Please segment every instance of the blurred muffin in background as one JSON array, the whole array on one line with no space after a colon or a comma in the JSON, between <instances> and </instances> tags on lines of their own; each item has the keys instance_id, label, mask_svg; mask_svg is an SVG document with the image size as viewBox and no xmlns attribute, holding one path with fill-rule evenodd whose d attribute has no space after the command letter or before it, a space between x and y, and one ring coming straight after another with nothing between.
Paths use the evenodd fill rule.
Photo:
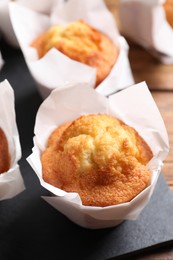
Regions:
<instances>
[{"instance_id":1,"label":"blurred muffin in background","mask_svg":"<svg viewBox=\"0 0 173 260\"><path fill-rule=\"evenodd\" d=\"M48 31L41 34L32 42L31 46L37 49L38 55L39 58L43 57L51 48L55 48L67 56L72 59L90 66L96 68L97 73L96 78L96 86L98 85L107 77L111 70L117 59L119 50L117 46L104 34L98 31L86 23L82 20L78 20L73 22L66 25L56 25L51 27Z\"/></svg>"},{"instance_id":2,"label":"blurred muffin in background","mask_svg":"<svg viewBox=\"0 0 173 260\"><path fill-rule=\"evenodd\" d=\"M164 4L163 5L165 12L168 23L172 26L170 27L173 27L173 0L166 0Z\"/></svg>"}]
</instances>

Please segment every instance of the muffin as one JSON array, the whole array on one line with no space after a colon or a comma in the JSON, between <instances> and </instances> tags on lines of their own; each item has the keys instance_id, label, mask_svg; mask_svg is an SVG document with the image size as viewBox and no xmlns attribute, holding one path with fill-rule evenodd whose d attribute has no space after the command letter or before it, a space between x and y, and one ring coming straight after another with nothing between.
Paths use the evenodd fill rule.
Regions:
<instances>
[{"instance_id":1,"label":"muffin","mask_svg":"<svg viewBox=\"0 0 173 260\"><path fill-rule=\"evenodd\" d=\"M0 127L0 174L9 170L10 166L10 157L9 152L7 139L5 134L3 130Z\"/></svg>"},{"instance_id":2,"label":"muffin","mask_svg":"<svg viewBox=\"0 0 173 260\"><path fill-rule=\"evenodd\" d=\"M146 165L149 162L153 155L151 150L147 144L134 128L130 127L115 117L104 114L91 114L84 115L55 129L51 134L48 140L47 146L41 155L42 170L42 174L44 181L67 192L77 192L80 196L83 205L90 206L99 206L103 207L128 202L130 201L149 185L150 181L150 172Z\"/></svg>"},{"instance_id":3,"label":"muffin","mask_svg":"<svg viewBox=\"0 0 173 260\"><path fill-rule=\"evenodd\" d=\"M90 66L96 68L96 86L98 85L107 77L116 61L118 56L118 47L104 34L100 32L93 28L82 20L78 20L66 25L58 25L51 27L48 31L41 34L32 42L31 46L37 49L38 57L41 58L53 47L57 49L64 54L70 58L74 60Z\"/></svg>"},{"instance_id":4,"label":"muffin","mask_svg":"<svg viewBox=\"0 0 173 260\"><path fill-rule=\"evenodd\" d=\"M168 22L171 26L172 28L173 26L173 0L166 0L164 4L163 3L163 7L165 11L166 17Z\"/></svg>"}]
</instances>

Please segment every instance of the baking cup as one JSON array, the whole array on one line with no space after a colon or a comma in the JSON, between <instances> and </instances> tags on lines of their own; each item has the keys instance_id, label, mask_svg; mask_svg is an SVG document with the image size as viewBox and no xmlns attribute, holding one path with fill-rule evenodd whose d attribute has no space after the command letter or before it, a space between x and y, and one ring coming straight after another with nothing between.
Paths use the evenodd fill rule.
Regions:
<instances>
[{"instance_id":1,"label":"baking cup","mask_svg":"<svg viewBox=\"0 0 173 260\"><path fill-rule=\"evenodd\" d=\"M140 213L148 203L153 192L164 160L168 153L169 149L167 133L161 116L146 84L143 81L142 83L132 86L112 95L107 98L95 91L90 86L77 84L64 86L61 90L55 89L41 105L37 113L34 131L34 145L32 154L26 159L34 170L38 177L41 185L52 194L42 198L47 202L78 225L87 228L95 229L115 226L127 219L136 220ZM151 171L151 178L149 186L129 202L111 206L102 207L86 206L82 205L80 197L77 193L66 192L45 182L42 177L42 168L40 158L41 153L45 150L48 138L53 130L64 123L75 119L82 115L94 113L100 113L112 115L123 121L137 130L144 139L149 145L154 155L148 166Z\"/></svg>"},{"instance_id":2,"label":"baking cup","mask_svg":"<svg viewBox=\"0 0 173 260\"><path fill-rule=\"evenodd\" d=\"M148 0L121 0L119 8L119 14L121 26L121 30L122 34L129 38L146 49L153 55L163 63L168 64L173 64L173 28L169 24L166 18L165 12L163 7L163 3L165 3L165 0L156 0L152 1Z\"/></svg>"},{"instance_id":3,"label":"baking cup","mask_svg":"<svg viewBox=\"0 0 173 260\"><path fill-rule=\"evenodd\" d=\"M9 3L13 1L11 0L1 0L0 3L0 30L3 34L8 43L14 47L19 48L19 45L12 26L9 14ZM16 0L15 2L32 10L34 10L40 13L49 14L50 14L53 5L57 0L48 0L50 1L44 0L36 0L38 1L32 0Z\"/></svg>"},{"instance_id":4,"label":"baking cup","mask_svg":"<svg viewBox=\"0 0 173 260\"><path fill-rule=\"evenodd\" d=\"M108 76L97 86L96 91L106 96L133 84L134 82L128 58L128 53L129 47L125 39L118 32L116 24L112 15L102 0L91 1L69 0L67 1L59 1L52 10L51 15L47 16L41 14L30 10L15 3L10 3L10 15L14 30L29 69L34 79L43 98L47 97L53 89L62 87L66 83L74 84L75 83L87 84L94 88L95 84L96 72L95 68L86 65L71 59L53 47L44 57L38 60L38 57L36 49L31 47L31 44L36 37L43 32L48 30L52 25L59 24L66 24L79 19L82 19L96 29L104 33L116 44L119 49L119 54L116 62ZM75 5L75 12L73 11Z\"/></svg>"},{"instance_id":5,"label":"baking cup","mask_svg":"<svg viewBox=\"0 0 173 260\"><path fill-rule=\"evenodd\" d=\"M17 162L20 160L21 156L21 149L18 131L16 123L16 119L14 107L14 93L12 88L6 79L5 81L1 82L0 85L0 102L1 106L0 113L0 126L4 132L7 138L8 143L11 162L10 165L10 169L6 172L0 174L0 201L11 198L15 196L24 190L25 188L22 176L21 177L20 168Z\"/></svg>"}]
</instances>

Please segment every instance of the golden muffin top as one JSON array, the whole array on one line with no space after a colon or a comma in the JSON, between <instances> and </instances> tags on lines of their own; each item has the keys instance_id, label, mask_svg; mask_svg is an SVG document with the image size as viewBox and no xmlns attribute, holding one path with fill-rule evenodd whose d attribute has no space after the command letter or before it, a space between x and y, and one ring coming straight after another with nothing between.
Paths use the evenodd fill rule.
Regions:
<instances>
[{"instance_id":1,"label":"golden muffin top","mask_svg":"<svg viewBox=\"0 0 173 260\"><path fill-rule=\"evenodd\" d=\"M39 58L43 57L50 49L54 47L67 56L72 59L88 65L92 67L96 68L97 72L96 86L109 74L112 67L114 65L118 55L118 49L115 45L107 36L93 28L82 20L78 20L73 22L66 25L56 25L52 27L46 32L40 35L32 42L31 46L36 48L38 53Z\"/></svg>"},{"instance_id":2,"label":"golden muffin top","mask_svg":"<svg viewBox=\"0 0 173 260\"><path fill-rule=\"evenodd\" d=\"M3 130L0 127L0 174L9 170L10 166L10 159L8 147L8 144L6 136Z\"/></svg>"},{"instance_id":3,"label":"golden muffin top","mask_svg":"<svg viewBox=\"0 0 173 260\"><path fill-rule=\"evenodd\" d=\"M71 122L65 124L57 128L49 137L47 147L41 156L43 179L47 182L68 192L78 192L81 198L83 205L98 206L108 206L130 201L148 185L150 180L150 172L146 165L153 155L149 147L136 130L112 116L104 114L91 114L82 116Z\"/></svg>"}]
</instances>

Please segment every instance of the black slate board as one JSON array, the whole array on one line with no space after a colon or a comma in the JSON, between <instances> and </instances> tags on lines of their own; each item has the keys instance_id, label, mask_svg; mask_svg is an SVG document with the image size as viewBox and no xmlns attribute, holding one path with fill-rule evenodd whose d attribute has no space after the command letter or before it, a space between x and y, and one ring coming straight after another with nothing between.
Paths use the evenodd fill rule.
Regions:
<instances>
[{"instance_id":1,"label":"black slate board","mask_svg":"<svg viewBox=\"0 0 173 260\"><path fill-rule=\"evenodd\" d=\"M161 174L154 193L150 202L141 214L137 221L125 221L117 227L99 230L88 230L80 227L74 224L44 201L41 197L43 195L49 195L49 192L42 188L34 172L26 161L26 157L31 153L34 122L37 110L42 101L34 82L29 73L21 52L11 48L1 40L0 47L5 63L4 67L0 72L0 81L8 79L14 89L15 93L16 103L15 102L17 120L23 156L19 162L26 187L26 190L14 198L6 201L0 202L0 260L17 259L54 259L55 255L57 259L87 259L91 260L104 259L128 259L144 250L148 251L156 247L162 247L169 244L173 247L173 196Z\"/></svg>"}]
</instances>

